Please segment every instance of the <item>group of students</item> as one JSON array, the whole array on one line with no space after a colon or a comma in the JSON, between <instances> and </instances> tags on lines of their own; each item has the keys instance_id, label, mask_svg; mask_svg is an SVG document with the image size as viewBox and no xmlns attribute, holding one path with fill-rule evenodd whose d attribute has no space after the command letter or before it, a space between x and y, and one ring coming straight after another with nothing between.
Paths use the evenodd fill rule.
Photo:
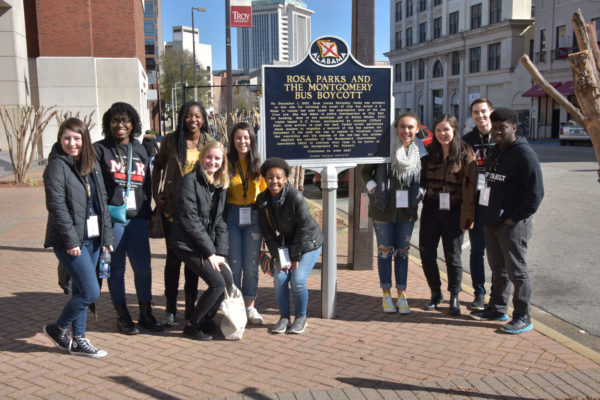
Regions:
<instances>
[{"instance_id":1,"label":"group of students","mask_svg":"<svg viewBox=\"0 0 600 400\"><path fill-rule=\"evenodd\" d=\"M104 139L92 144L86 123L71 117L61 124L44 173L48 220L44 246L53 248L55 255L71 276L72 295L55 323L44 325L43 331L59 348L72 354L98 358L106 356L107 352L92 345L85 332L88 307L100 296L100 289L96 267L101 251L112 252L110 275L107 280L111 299L116 310L118 332L130 335L139 333L139 327L154 333L174 325L175 320L181 262L184 262L185 323L182 335L199 340L210 340L218 328L213 320L227 291L235 284L242 291L249 323L262 325L263 319L254 306L257 294L259 258L263 237L272 258L275 294L281 317L271 329L272 333L303 333L307 326L306 313L308 301L307 278L321 252L323 236L302 195L286 181L291 167L281 158L269 158L261 165L255 135L250 125L243 122L236 124L229 133L228 149L208 135L208 121L205 109L198 102L187 102L180 108L177 129L164 138L151 166L147 151L136 138L141 134L141 121L135 109L129 103L113 103L101 120ZM152 312L151 257L148 229L152 197L162 218L167 250L164 278L166 302L166 314L163 324L159 323ZM124 277L126 256L132 266L140 312L136 325L127 309ZM205 280L207 288L198 299L198 278ZM293 297L295 319L291 322L290 289ZM126 209L122 219L118 217L117 209Z\"/></svg>"},{"instance_id":2,"label":"group of students","mask_svg":"<svg viewBox=\"0 0 600 400\"><path fill-rule=\"evenodd\" d=\"M370 196L369 215L372 219L378 247L378 266L383 312L411 313L406 296L409 246L414 224L418 217L418 205L422 201L419 235L419 251L424 273L432 296L423 308L429 311L436 310L443 299L437 256L437 248L441 238L447 272L450 297L448 311L451 316L460 316L459 294L462 284L461 254L464 232L468 230L471 244L470 267L475 299L471 304L471 317L477 320L508 321L508 304L512 283L514 287L512 320L500 327L503 332L514 334L525 332L534 328L529 314L531 287L526 261L527 246L532 234L532 217L540 205L544 192L539 159L525 139L516 136L518 116L512 109L494 108L489 100L481 98L470 104L471 115L477 126L462 138L454 115L443 114L436 117L433 126L434 133L431 144L426 148L416 135L421 124L414 113L403 113L395 120L396 140L390 163L366 166L360 174ZM490 301L485 304L484 254L485 250L492 273ZM392 261L397 291L396 303L392 297Z\"/></svg>"}]
</instances>

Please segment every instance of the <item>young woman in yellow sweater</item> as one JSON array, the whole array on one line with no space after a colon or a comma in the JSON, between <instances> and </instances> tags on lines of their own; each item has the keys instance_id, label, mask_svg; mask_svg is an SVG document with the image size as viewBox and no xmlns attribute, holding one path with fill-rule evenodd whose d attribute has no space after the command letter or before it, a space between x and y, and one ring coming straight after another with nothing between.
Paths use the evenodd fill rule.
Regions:
<instances>
[{"instance_id":1,"label":"young woman in yellow sweater","mask_svg":"<svg viewBox=\"0 0 600 400\"><path fill-rule=\"evenodd\" d=\"M228 261L233 273L234 284L241 289L245 302L248 321L252 324L262 324L263 319L254 306L258 287L258 271L259 259L262 236L258 222L258 216L255 204L258 194L266 188L266 184L260 173L260 158L258 153L256 137L251 126L245 122L241 122L234 125L229 134L227 158L229 162L230 183L227 193L227 203L225 217L229 233L229 250Z\"/></svg>"}]
</instances>

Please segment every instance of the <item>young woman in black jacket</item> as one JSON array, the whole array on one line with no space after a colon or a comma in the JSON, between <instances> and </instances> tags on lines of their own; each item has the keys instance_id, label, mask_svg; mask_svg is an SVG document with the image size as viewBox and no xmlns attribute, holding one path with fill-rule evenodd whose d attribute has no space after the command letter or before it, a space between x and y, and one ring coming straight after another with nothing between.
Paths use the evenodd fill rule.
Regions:
<instances>
[{"instance_id":1,"label":"young woman in black jacket","mask_svg":"<svg viewBox=\"0 0 600 400\"><path fill-rule=\"evenodd\" d=\"M212 336L204 332L219 331L212 320L224 299L224 290L230 290L234 280L230 269L222 266L228 253L228 235L227 226L223 218L223 212L226 201L226 190L229 184L228 164L225 155L225 148L220 142L214 141L209 143L202 149L199 160L194 170L183 177L180 183L175 206L175 217L171 229L169 240L178 257L201 278L205 281L208 287L200 297L183 331L184 335L197 340L211 340Z\"/></svg>"},{"instance_id":2,"label":"young woman in black jacket","mask_svg":"<svg viewBox=\"0 0 600 400\"><path fill-rule=\"evenodd\" d=\"M65 267L71 277L72 285L72 298L68 301L56 323L45 325L43 331L59 348L72 354L98 358L106 356L107 352L94 347L85 336L86 320L88 307L101 295L96 273L96 266L101 249L106 248L112 251L113 235L106 200L106 191L86 124L75 118L69 118L60 125L58 133L58 141L54 145L49 156L48 165L44 172L44 181L48 219L44 247L52 247L57 258ZM68 337L68 328L72 325L73 338Z\"/></svg>"},{"instance_id":3,"label":"young woman in black jacket","mask_svg":"<svg viewBox=\"0 0 600 400\"><path fill-rule=\"evenodd\" d=\"M306 312L308 301L308 291L306 285L306 281L321 252L323 241L323 235L317 223L311 215L307 205L301 193L287 182L290 168L285 160L278 158L268 158L261 167L261 173L267 184L267 189L258 196L256 204L259 209L259 224L270 254L276 261L276 270L274 276L274 283L275 293L280 313L280 319L271 330L272 333L285 333L288 328L290 333L301 334L307 326ZM290 306L289 297L290 287L293 295L296 316L292 325L290 322Z\"/></svg>"}]
</instances>

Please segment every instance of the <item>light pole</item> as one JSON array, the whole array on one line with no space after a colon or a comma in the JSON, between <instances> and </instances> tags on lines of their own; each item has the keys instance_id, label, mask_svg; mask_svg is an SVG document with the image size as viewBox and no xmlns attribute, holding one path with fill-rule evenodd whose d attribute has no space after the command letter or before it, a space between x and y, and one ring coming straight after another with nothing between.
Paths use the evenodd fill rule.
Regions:
<instances>
[{"instance_id":1,"label":"light pole","mask_svg":"<svg viewBox=\"0 0 600 400\"><path fill-rule=\"evenodd\" d=\"M174 86L172 89L172 94L171 99L173 106L172 111L173 119L173 128L174 130L177 124L176 117L176 116L178 112L177 107L177 99L176 95L177 85L180 84L185 84L186 87L187 85L187 81L185 82L175 82Z\"/></svg>"},{"instance_id":2,"label":"light pole","mask_svg":"<svg viewBox=\"0 0 600 400\"><path fill-rule=\"evenodd\" d=\"M192 24L193 46L193 66L194 88L194 101L198 101L197 90L196 67L197 66L196 57L195 47L196 41L195 35L194 14L194 10L201 12L205 12L206 10L205 8L197 7L191 7Z\"/></svg>"}]
</instances>

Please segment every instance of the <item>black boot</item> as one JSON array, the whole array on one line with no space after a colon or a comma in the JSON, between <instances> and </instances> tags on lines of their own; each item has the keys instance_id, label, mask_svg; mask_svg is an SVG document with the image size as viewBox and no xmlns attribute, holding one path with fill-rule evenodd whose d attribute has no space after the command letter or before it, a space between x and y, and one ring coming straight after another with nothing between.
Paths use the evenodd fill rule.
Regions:
<instances>
[{"instance_id":1,"label":"black boot","mask_svg":"<svg viewBox=\"0 0 600 400\"><path fill-rule=\"evenodd\" d=\"M460 315L460 306L458 298L458 293L452 293L450 298L449 313L449 314L453 316L457 316Z\"/></svg>"},{"instance_id":2,"label":"black boot","mask_svg":"<svg viewBox=\"0 0 600 400\"><path fill-rule=\"evenodd\" d=\"M153 331L162 331L163 329L159 322L156 319L152 313L151 302L147 301L147 302L139 302L140 312L138 322L139 326L145 329Z\"/></svg>"},{"instance_id":3,"label":"black boot","mask_svg":"<svg viewBox=\"0 0 600 400\"><path fill-rule=\"evenodd\" d=\"M127 308L128 307L124 304L115 306L116 311L118 316L117 323L118 331L123 334L130 335L138 334L139 330L133 321Z\"/></svg>"},{"instance_id":4,"label":"black boot","mask_svg":"<svg viewBox=\"0 0 600 400\"><path fill-rule=\"evenodd\" d=\"M424 309L428 311L431 311L437 309L437 306L442 302L443 298L441 291L432 291L431 296L431 298L429 302L425 304Z\"/></svg>"},{"instance_id":5,"label":"black boot","mask_svg":"<svg viewBox=\"0 0 600 400\"><path fill-rule=\"evenodd\" d=\"M194 294L185 293L185 312L184 316L186 322L191 320L192 315L194 310L197 297L197 292L193 293Z\"/></svg>"}]
</instances>

